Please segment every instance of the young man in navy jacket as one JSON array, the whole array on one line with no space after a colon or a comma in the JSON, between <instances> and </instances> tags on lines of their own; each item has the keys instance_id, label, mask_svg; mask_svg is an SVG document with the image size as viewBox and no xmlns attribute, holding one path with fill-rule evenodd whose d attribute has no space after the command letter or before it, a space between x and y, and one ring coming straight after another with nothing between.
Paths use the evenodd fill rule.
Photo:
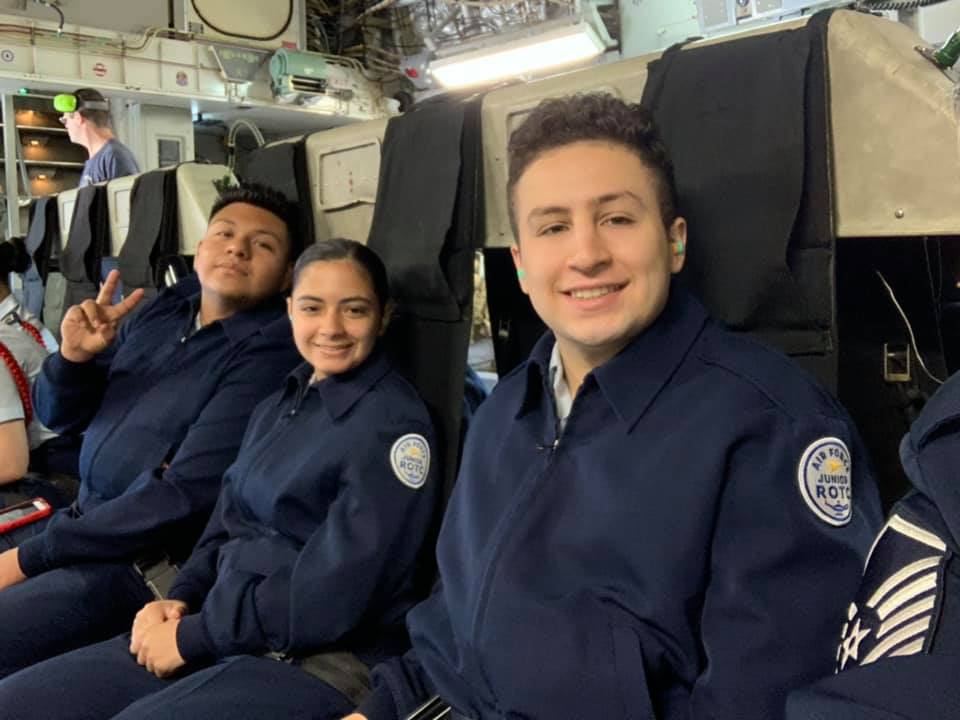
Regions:
<instances>
[{"instance_id":1,"label":"young man in navy jacket","mask_svg":"<svg viewBox=\"0 0 960 720\"><path fill-rule=\"evenodd\" d=\"M549 329L526 362L502 379L475 417L437 548L440 583L433 595L407 615L413 648L405 657L379 667L374 692L350 718L401 719L434 694L453 706L452 718L616 718L672 720L775 720L782 717L786 689L832 671L828 656L881 514L864 447L845 411L795 365L777 353L722 330L673 276L685 263L686 223L677 211L671 161L646 111L601 93L543 102L511 137L508 195L517 242L513 254L521 286Z\"/></svg>"},{"instance_id":2,"label":"young man in navy jacket","mask_svg":"<svg viewBox=\"0 0 960 720\"><path fill-rule=\"evenodd\" d=\"M250 412L298 362L281 295L288 287L299 244L290 204L279 194L256 186L227 190L215 204L205 236L196 248L195 274L162 293L121 326L117 324L138 304L141 290L115 305L110 302L119 277L112 272L97 298L70 308L63 318L61 351L47 359L32 391L36 415L55 432L84 434L80 457L81 487L77 503L48 519L0 537L10 547L0 557L0 677L45 658L112 635L128 628L136 611L153 596L146 582L189 554L216 501L223 473L236 456Z\"/></svg>"}]
</instances>

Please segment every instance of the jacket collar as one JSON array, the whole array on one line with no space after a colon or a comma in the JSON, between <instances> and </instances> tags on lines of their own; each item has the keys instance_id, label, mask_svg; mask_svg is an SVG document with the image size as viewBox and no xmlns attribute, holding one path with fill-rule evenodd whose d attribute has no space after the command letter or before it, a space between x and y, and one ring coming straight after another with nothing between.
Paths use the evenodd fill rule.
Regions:
<instances>
[{"instance_id":1,"label":"jacket collar","mask_svg":"<svg viewBox=\"0 0 960 720\"><path fill-rule=\"evenodd\" d=\"M266 299L255 306L236 313L220 321L226 336L231 344L236 345L273 322L285 315L285 302L283 296L279 294ZM201 288L197 274L193 273L170 288L170 292L189 305L191 327L200 308ZM285 317L282 326L286 325Z\"/></svg>"},{"instance_id":2,"label":"jacket collar","mask_svg":"<svg viewBox=\"0 0 960 720\"><path fill-rule=\"evenodd\" d=\"M390 362L382 351L376 348L372 354L359 366L345 373L328 377L314 384L310 383L313 373L312 366L304 362L288 375L284 399L289 398L293 393L296 397L296 405L299 406L310 389L316 390L320 396L323 405L335 421L343 416L391 370Z\"/></svg>"},{"instance_id":3,"label":"jacket collar","mask_svg":"<svg viewBox=\"0 0 960 720\"><path fill-rule=\"evenodd\" d=\"M956 373L947 380L932 396L927 402L920 414L910 427L909 434L913 443L916 448L922 448L933 434L942 427L954 423L960 416L960 373Z\"/></svg>"},{"instance_id":4,"label":"jacket collar","mask_svg":"<svg viewBox=\"0 0 960 720\"><path fill-rule=\"evenodd\" d=\"M677 281L672 280L667 304L654 323L638 335L619 353L606 363L590 372L584 380L585 385L592 378L598 386L603 396L621 421L631 427L639 420L684 359L708 320L706 311L699 301ZM543 392L550 392L545 379L549 377L549 361L555 338L552 332L547 332L534 347L526 366L526 387L516 414L518 418L540 403Z\"/></svg>"}]
</instances>

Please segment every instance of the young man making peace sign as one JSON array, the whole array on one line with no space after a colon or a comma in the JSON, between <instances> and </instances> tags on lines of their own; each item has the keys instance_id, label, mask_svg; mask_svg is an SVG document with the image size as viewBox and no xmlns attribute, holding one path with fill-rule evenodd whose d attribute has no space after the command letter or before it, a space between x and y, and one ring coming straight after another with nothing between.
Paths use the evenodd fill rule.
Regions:
<instances>
[{"instance_id":1,"label":"young man making peace sign","mask_svg":"<svg viewBox=\"0 0 960 720\"><path fill-rule=\"evenodd\" d=\"M61 351L48 358L34 388L34 407L43 423L60 433L84 434L80 457L81 490L75 506L0 538L11 548L0 555L0 676L84 644L109 637L128 628L137 610L154 597L146 582L167 559L174 564L189 553L216 500L222 474L235 457L251 410L298 363L281 294L287 289L301 242L293 225L291 207L280 195L260 187L228 190L215 205L194 262L196 273L164 292L123 325L118 324L141 299L138 291L114 306L110 301L119 276L111 274L97 298L71 308L63 318Z\"/></svg>"}]
</instances>

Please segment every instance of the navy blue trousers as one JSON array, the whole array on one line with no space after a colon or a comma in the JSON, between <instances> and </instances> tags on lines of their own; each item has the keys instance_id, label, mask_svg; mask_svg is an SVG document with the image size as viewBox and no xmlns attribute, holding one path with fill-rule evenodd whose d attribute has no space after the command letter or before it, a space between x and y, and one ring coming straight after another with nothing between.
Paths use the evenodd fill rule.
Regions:
<instances>
[{"instance_id":1,"label":"navy blue trousers","mask_svg":"<svg viewBox=\"0 0 960 720\"><path fill-rule=\"evenodd\" d=\"M234 720L297 718L316 720L334 720L349 714L354 707L344 696L296 667L268 659L245 656L236 656L167 680L160 680L140 666L128 651L129 635L121 636L71 652L25 669L0 682L0 716L7 720L66 718L73 720L101 720L105 718L120 720L188 720L192 718L230 718Z\"/></svg>"},{"instance_id":2,"label":"navy blue trousers","mask_svg":"<svg viewBox=\"0 0 960 720\"><path fill-rule=\"evenodd\" d=\"M43 573L0 592L0 678L41 661L85 645L103 640L129 630L135 615L153 596L131 564L104 563L88 563L74 565ZM14 546L42 529L45 523L41 521L0 536L0 549ZM0 717L7 717L1 710Z\"/></svg>"}]
</instances>

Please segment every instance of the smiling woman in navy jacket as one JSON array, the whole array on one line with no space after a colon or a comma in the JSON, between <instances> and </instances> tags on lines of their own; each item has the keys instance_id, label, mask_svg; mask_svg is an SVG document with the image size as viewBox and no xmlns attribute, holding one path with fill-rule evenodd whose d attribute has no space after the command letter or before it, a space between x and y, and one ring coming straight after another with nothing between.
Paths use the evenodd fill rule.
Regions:
<instances>
[{"instance_id":1,"label":"smiling woman in navy jacket","mask_svg":"<svg viewBox=\"0 0 960 720\"><path fill-rule=\"evenodd\" d=\"M353 241L331 240L310 247L297 262L289 311L296 345L306 362L291 374L281 392L265 400L253 414L236 461L227 471L216 510L198 546L177 577L167 599L149 603L136 615L131 634L61 656L9 676L0 686L0 713L4 718L35 717L104 718L120 712L123 718L186 717L272 718L290 716L283 708L327 707L332 717L345 713L365 688L368 666L407 647L403 618L414 599L413 573L432 517L437 490L431 452L435 440L428 412L410 384L397 373L376 344L389 318L387 275L374 252Z\"/></svg>"},{"instance_id":2,"label":"smiling woman in navy jacket","mask_svg":"<svg viewBox=\"0 0 960 720\"><path fill-rule=\"evenodd\" d=\"M476 414L438 544L440 588L407 616L413 650L374 672L377 687L358 712L371 720L401 718L435 694L453 706L452 718L690 720L776 720L782 717L786 689L831 671L835 636L881 516L863 445L845 411L794 364L776 352L722 330L673 276L685 263L686 225L677 210L672 165L646 110L606 94L547 100L535 109L510 138L508 195L517 242L512 251L522 288L549 329L525 363L503 378Z\"/></svg>"}]
</instances>

